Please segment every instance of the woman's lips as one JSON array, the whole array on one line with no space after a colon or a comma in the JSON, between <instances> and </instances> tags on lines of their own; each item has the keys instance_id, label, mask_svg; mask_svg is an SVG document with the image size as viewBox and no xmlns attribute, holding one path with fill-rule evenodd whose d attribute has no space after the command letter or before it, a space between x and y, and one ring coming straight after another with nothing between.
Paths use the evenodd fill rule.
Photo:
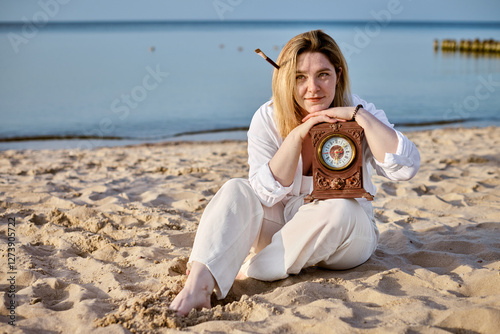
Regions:
<instances>
[{"instance_id":1,"label":"woman's lips","mask_svg":"<svg viewBox=\"0 0 500 334\"><path fill-rule=\"evenodd\" d=\"M306 98L307 101L315 103L320 101L325 97L316 97L312 98Z\"/></svg>"}]
</instances>

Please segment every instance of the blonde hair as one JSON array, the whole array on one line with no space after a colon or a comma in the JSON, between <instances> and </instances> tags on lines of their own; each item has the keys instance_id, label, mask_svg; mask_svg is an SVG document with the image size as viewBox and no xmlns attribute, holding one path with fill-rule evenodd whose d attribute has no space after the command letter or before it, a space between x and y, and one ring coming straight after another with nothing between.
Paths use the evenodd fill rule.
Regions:
<instances>
[{"instance_id":1,"label":"blonde hair","mask_svg":"<svg viewBox=\"0 0 500 334\"><path fill-rule=\"evenodd\" d=\"M347 63L337 43L328 35L320 30L315 30L300 34L291 39L284 47L277 60L280 70L274 70L272 82L273 102L276 122L280 136L284 138L297 126L301 124L301 120L308 113L297 102L295 96L297 57L301 54L307 52L319 52L325 55L334 67L338 76L340 67L342 70L331 107L346 106L352 106L349 77Z\"/></svg>"}]
</instances>

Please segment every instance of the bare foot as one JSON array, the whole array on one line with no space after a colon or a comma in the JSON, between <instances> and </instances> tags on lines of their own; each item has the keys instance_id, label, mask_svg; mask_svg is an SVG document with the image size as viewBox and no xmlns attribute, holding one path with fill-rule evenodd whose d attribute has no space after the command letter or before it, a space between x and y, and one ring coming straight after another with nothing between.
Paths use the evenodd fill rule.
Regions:
<instances>
[{"instance_id":1,"label":"bare foot","mask_svg":"<svg viewBox=\"0 0 500 334\"><path fill-rule=\"evenodd\" d=\"M210 298L215 286L215 281L212 275L208 269L204 264L197 262L193 262L188 278L184 287L169 306L170 309L176 310L178 315L185 316L193 309L211 308Z\"/></svg>"}]
</instances>

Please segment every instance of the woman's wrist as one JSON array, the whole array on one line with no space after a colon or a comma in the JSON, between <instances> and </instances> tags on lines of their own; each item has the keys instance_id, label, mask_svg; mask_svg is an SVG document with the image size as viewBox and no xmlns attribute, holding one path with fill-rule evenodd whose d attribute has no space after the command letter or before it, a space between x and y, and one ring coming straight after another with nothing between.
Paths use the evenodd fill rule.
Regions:
<instances>
[{"instance_id":1,"label":"woman's wrist","mask_svg":"<svg viewBox=\"0 0 500 334\"><path fill-rule=\"evenodd\" d=\"M367 112L363 107L359 108L355 115L354 121L355 121L363 128L365 127L367 119L366 120Z\"/></svg>"},{"instance_id":2,"label":"woman's wrist","mask_svg":"<svg viewBox=\"0 0 500 334\"><path fill-rule=\"evenodd\" d=\"M356 116L359 111L359 110L363 108L363 105L362 104L358 104L355 108L351 118L352 121L355 121L356 120Z\"/></svg>"}]
</instances>

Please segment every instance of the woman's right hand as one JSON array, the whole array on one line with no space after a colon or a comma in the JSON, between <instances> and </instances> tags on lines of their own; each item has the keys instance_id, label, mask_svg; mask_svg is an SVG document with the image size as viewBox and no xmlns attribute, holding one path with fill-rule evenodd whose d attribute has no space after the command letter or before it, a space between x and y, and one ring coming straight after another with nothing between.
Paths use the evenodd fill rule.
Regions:
<instances>
[{"instance_id":1,"label":"woman's right hand","mask_svg":"<svg viewBox=\"0 0 500 334\"><path fill-rule=\"evenodd\" d=\"M315 114L305 118L304 122L293 129L285 139L276 153L269 163L269 167L276 181L278 181L281 185L286 187L290 186L293 182L302 149L302 145L304 141L309 135L309 130L315 125L324 122L330 123L345 122L345 120L338 119L329 115L328 110L316 113Z\"/></svg>"},{"instance_id":2,"label":"woman's right hand","mask_svg":"<svg viewBox=\"0 0 500 334\"><path fill-rule=\"evenodd\" d=\"M346 122L346 120L337 118L331 115L330 108L313 114L309 114L303 119L303 123L298 126L293 130L289 133L297 132L294 135L299 137L296 139L304 140L309 134L310 129L315 125L324 122L329 123Z\"/></svg>"}]
</instances>

